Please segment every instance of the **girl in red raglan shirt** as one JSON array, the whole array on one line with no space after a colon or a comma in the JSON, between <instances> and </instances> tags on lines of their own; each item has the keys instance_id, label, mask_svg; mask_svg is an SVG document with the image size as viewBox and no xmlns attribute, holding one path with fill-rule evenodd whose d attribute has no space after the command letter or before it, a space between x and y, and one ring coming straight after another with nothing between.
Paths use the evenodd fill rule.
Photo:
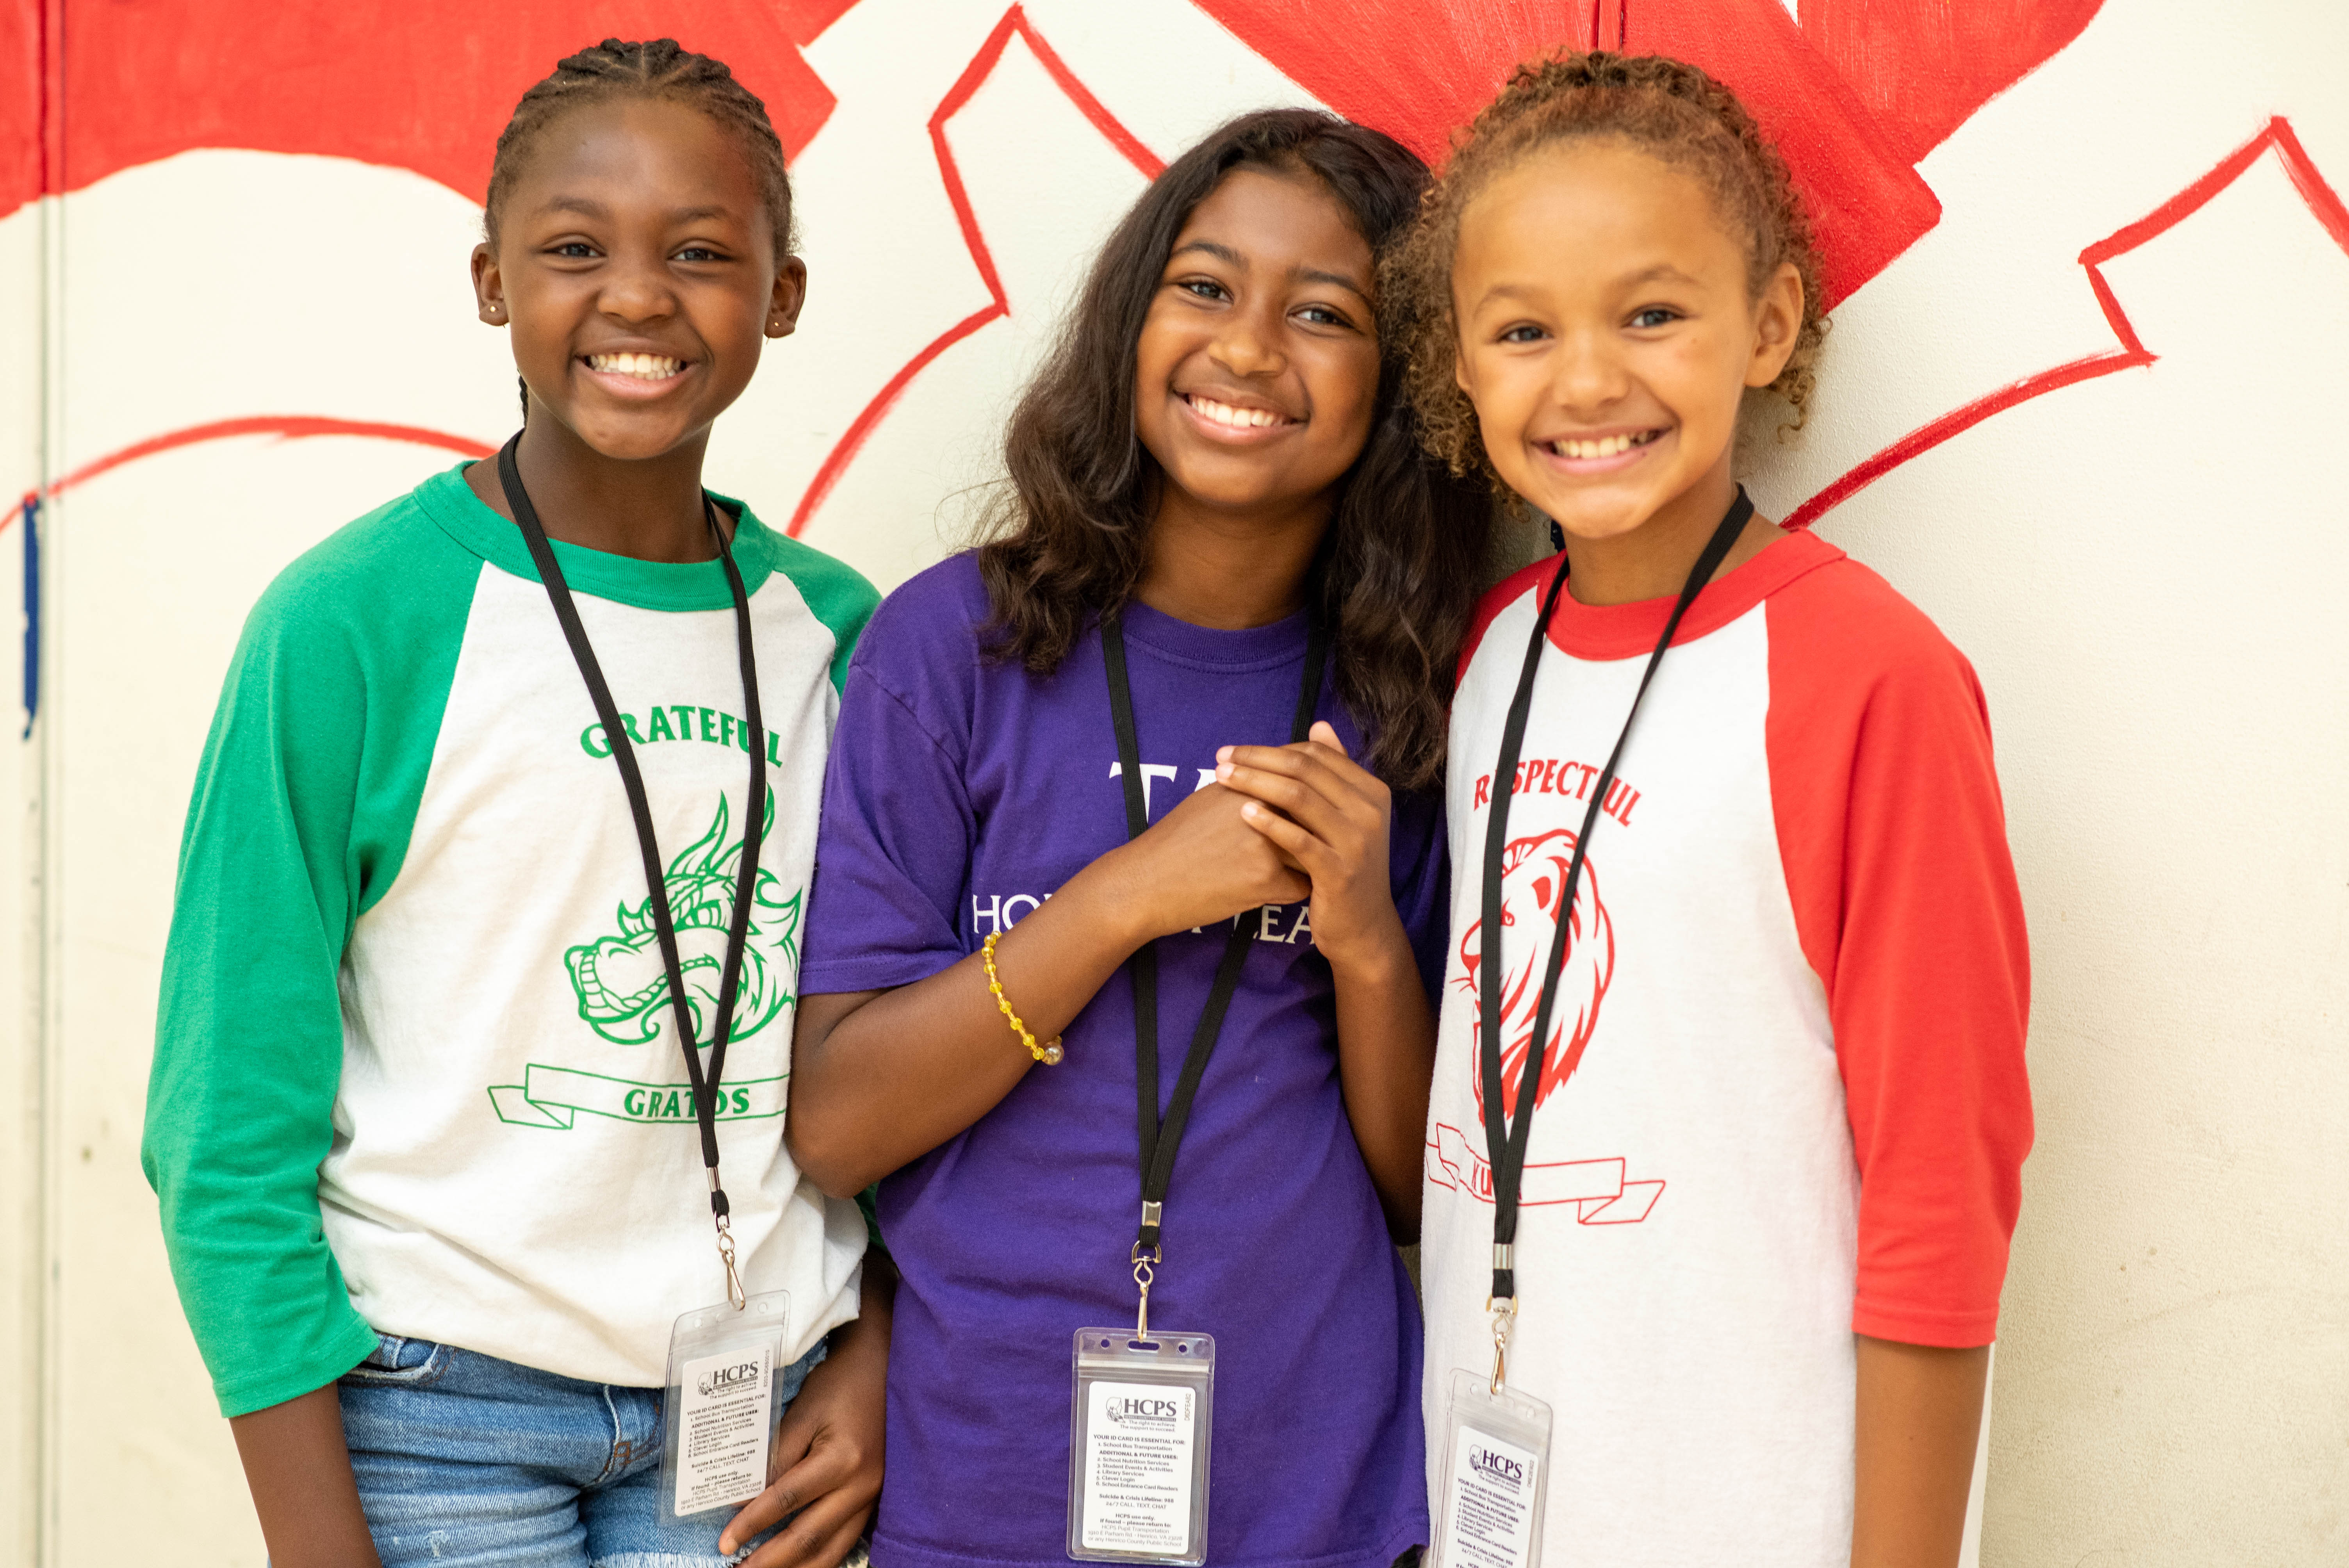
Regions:
<instances>
[{"instance_id":1,"label":"girl in red raglan shirt","mask_svg":"<svg viewBox=\"0 0 2349 1568\"><path fill-rule=\"evenodd\" d=\"M1950 1568L1958 1559L1999 1296L2032 1124L2023 1065L2028 959L1980 686L1965 659L1881 579L1815 536L1755 517L1732 471L1744 404L1775 391L1800 416L1820 328L1813 249L1784 164L1727 89L1680 62L1590 53L1522 69L1459 149L1384 285L1413 318L1413 383L1429 447L1460 471L1478 470L1557 522L1563 550L1491 592L1469 637L1454 711L1448 791L1454 905L1425 1164L1426 1408L1439 1561L1595 1562L1619 1568L1736 1562L1744 1568ZM1548 1445L1492 1418L1495 1326L1507 1335L1505 1395L1548 1407ZM1513 1513L1507 1485L1546 1474L1546 1516Z\"/></svg>"}]
</instances>

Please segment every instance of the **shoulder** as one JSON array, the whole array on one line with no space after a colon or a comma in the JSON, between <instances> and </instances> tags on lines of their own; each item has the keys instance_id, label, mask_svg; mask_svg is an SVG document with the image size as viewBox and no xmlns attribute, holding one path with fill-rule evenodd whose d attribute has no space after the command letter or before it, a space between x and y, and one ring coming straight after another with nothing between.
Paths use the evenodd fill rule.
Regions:
<instances>
[{"instance_id":1,"label":"shoulder","mask_svg":"<svg viewBox=\"0 0 2349 1568\"><path fill-rule=\"evenodd\" d=\"M1981 685L1970 662L1928 615L1873 570L1830 546L1810 541L1819 559L1769 594L1768 604L1773 699L1855 700L1872 706L1886 701L1982 707Z\"/></svg>"},{"instance_id":2,"label":"shoulder","mask_svg":"<svg viewBox=\"0 0 2349 1568\"><path fill-rule=\"evenodd\" d=\"M1561 564L1563 556L1553 554L1515 572L1484 593L1475 607L1463 642L1457 674L1464 676L1481 646L1485 634L1495 619L1510 606L1546 589Z\"/></svg>"},{"instance_id":3,"label":"shoulder","mask_svg":"<svg viewBox=\"0 0 2349 1568\"><path fill-rule=\"evenodd\" d=\"M855 667L890 673L969 665L977 657L985 630L993 619L993 610L978 570L976 552L962 552L912 576L885 596L872 614L856 656Z\"/></svg>"},{"instance_id":4,"label":"shoulder","mask_svg":"<svg viewBox=\"0 0 2349 1568\"><path fill-rule=\"evenodd\" d=\"M879 593L863 574L842 561L761 523L746 505L737 502L738 543L755 542L771 574L759 591L763 594L774 582L781 582L833 641L828 676L836 690L843 686L853 655L879 601Z\"/></svg>"},{"instance_id":5,"label":"shoulder","mask_svg":"<svg viewBox=\"0 0 2349 1568\"><path fill-rule=\"evenodd\" d=\"M775 574L788 581L816 618L833 631L843 645L854 643L867 624L882 595L859 571L821 550L763 525L746 510L741 514L746 525L757 528L769 564Z\"/></svg>"},{"instance_id":6,"label":"shoulder","mask_svg":"<svg viewBox=\"0 0 2349 1568\"><path fill-rule=\"evenodd\" d=\"M843 697L843 727L880 707L903 709L935 742L953 751L969 733L986 669L992 665L981 645L993 614L973 553L963 552L914 575L883 598L867 624L849 665Z\"/></svg>"}]
</instances>

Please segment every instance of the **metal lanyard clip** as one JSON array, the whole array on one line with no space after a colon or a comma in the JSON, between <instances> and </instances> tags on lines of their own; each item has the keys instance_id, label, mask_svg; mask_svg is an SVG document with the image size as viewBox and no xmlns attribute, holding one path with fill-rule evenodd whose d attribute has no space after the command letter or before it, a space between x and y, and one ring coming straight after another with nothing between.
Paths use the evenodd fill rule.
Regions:
<instances>
[{"instance_id":1,"label":"metal lanyard clip","mask_svg":"<svg viewBox=\"0 0 2349 1568\"><path fill-rule=\"evenodd\" d=\"M1508 1344L1516 1311L1515 1297L1505 1297L1495 1300L1488 1299L1488 1306L1493 1315L1493 1334L1495 1358L1490 1382L1490 1393L1497 1398L1506 1385L1506 1365Z\"/></svg>"},{"instance_id":2,"label":"metal lanyard clip","mask_svg":"<svg viewBox=\"0 0 2349 1568\"><path fill-rule=\"evenodd\" d=\"M1149 1292L1154 1278L1154 1266L1163 1261L1163 1243L1154 1243L1146 1249L1142 1241L1136 1240L1131 1250L1133 1276L1139 1292L1136 1339L1145 1341L1149 1339L1148 1320ZM1164 1205L1159 1202L1145 1201L1143 1205L1144 1227L1155 1235Z\"/></svg>"},{"instance_id":3,"label":"metal lanyard clip","mask_svg":"<svg viewBox=\"0 0 2349 1568\"><path fill-rule=\"evenodd\" d=\"M1139 1292L1136 1336L1140 1340L1147 1340L1149 1336L1148 1323L1149 1293L1154 1278L1154 1264L1161 1260L1161 1253L1154 1250L1145 1256L1137 1242L1133 1251L1133 1276Z\"/></svg>"},{"instance_id":4,"label":"metal lanyard clip","mask_svg":"<svg viewBox=\"0 0 2349 1568\"><path fill-rule=\"evenodd\" d=\"M725 1202L718 1168L713 1165L707 1170L713 1198L713 1218L716 1233L716 1244L726 1275L729 1302L737 1312L747 1309L748 1298L738 1271L735 1243L730 1233L730 1212Z\"/></svg>"}]
</instances>

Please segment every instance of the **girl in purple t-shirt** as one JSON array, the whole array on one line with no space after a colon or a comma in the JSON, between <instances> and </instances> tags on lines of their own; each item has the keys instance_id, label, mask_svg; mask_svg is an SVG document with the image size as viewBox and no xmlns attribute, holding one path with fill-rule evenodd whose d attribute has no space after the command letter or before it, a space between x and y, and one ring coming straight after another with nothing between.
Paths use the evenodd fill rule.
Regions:
<instances>
[{"instance_id":1,"label":"girl in purple t-shirt","mask_svg":"<svg viewBox=\"0 0 2349 1568\"><path fill-rule=\"evenodd\" d=\"M1313 111L1279 110L1235 120L1166 169L1106 244L1061 345L1011 420L1003 510L992 541L912 579L876 613L848 674L823 805L787 1135L804 1172L836 1195L881 1179L880 1220L902 1273L890 1370L886 1488L873 1546L878 1568L1066 1562L1073 1332L1133 1319L1136 1253L1157 1256L1152 1321L1216 1340L1206 1532L1185 1549L1219 1563L1381 1568L1426 1539L1416 1304L1390 1240L1415 1235L1448 867L1436 782L1453 668L1486 551L1486 503L1420 457L1374 294L1380 248L1408 222L1426 172L1392 139ZM1229 996L1156 1210L1144 1215L1143 1137L1175 1139L1185 1059L1212 991ZM1156 1067L1145 1068L1136 1021L1156 1016Z\"/></svg>"}]
</instances>

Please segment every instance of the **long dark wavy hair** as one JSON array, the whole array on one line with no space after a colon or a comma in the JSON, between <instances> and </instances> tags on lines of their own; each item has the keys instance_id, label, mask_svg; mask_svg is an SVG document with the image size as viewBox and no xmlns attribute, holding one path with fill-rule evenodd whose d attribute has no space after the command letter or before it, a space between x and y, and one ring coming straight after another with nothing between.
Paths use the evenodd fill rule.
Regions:
<instances>
[{"instance_id":1,"label":"long dark wavy hair","mask_svg":"<svg viewBox=\"0 0 2349 1568\"><path fill-rule=\"evenodd\" d=\"M1156 179L1105 243L1052 352L1018 404L1005 439L1009 484L992 511L978 559L997 620L992 652L1040 676L1053 672L1091 625L1131 598L1147 566L1147 529L1162 472L1136 435L1135 365L1141 333L1174 242L1193 210L1237 167L1312 175L1342 206L1378 259L1406 231L1429 177L1423 164L1392 138L1317 110L1282 109L1249 114L1226 124L1174 161ZM1442 779L1447 715L1460 644L1482 581L1493 518L1490 496L1423 456L1413 412L1401 396L1406 365L1402 344L1381 319L1379 382L1371 435L1345 476L1308 586L1309 603L1332 633L1337 691L1370 742L1366 764L1396 789L1427 789Z\"/></svg>"}]
</instances>

